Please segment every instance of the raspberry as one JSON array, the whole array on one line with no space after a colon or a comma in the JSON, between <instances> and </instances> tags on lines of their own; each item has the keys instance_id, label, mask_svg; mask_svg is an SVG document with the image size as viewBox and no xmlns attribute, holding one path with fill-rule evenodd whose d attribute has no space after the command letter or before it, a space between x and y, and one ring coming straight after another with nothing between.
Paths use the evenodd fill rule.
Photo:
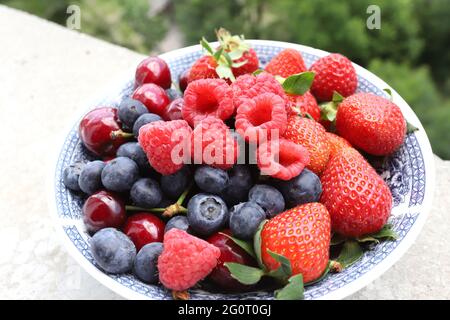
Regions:
<instances>
[{"instance_id":1,"label":"raspberry","mask_svg":"<svg viewBox=\"0 0 450 320\"><path fill-rule=\"evenodd\" d=\"M192 126L196 126L194 125L208 116L213 116L222 120L225 120L232 116L234 112L233 101L233 93L230 86L223 79L202 79L189 83L184 95L185 105L182 110L182 117Z\"/></svg>"},{"instance_id":2,"label":"raspberry","mask_svg":"<svg viewBox=\"0 0 450 320\"><path fill-rule=\"evenodd\" d=\"M237 141L232 136L228 128L223 121L214 117L207 117L198 123L191 135L191 155L195 164L207 164L220 169L227 170L233 166L237 159L239 150Z\"/></svg>"},{"instance_id":3,"label":"raspberry","mask_svg":"<svg viewBox=\"0 0 450 320\"><path fill-rule=\"evenodd\" d=\"M192 287L199 281L206 277L216 266L221 253L217 247L203 240L191 235L180 229L173 228L166 233L164 237L163 247L164 247L162 254L158 257L158 264L159 278L162 284L169 289L180 291L186 290Z\"/></svg>"},{"instance_id":4,"label":"raspberry","mask_svg":"<svg viewBox=\"0 0 450 320\"><path fill-rule=\"evenodd\" d=\"M248 75L240 76L232 85L233 92L234 96L234 104L236 111L245 98L252 98L263 93L273 93L278 95L285 100L286 111L289 113L290 109L287 97L280 83L276 80L274 76L266 72L262 72L256 76Z\"/></svg>"},{"instance_id":5,"label":"raspberry","mask_svg":"<svg viewBox=\"0 0 450 320\"><path fill-rule=\"evenodd\" d=\"M285 106L285 101L278 95L271 93L263 93L251 99L243 99L241 104L237 111L236 119L235 123L236 131L249 142L260 143L270 138L274 134L273 130L278 130L278 135L281 136L285 131L287 123L287 116Z\"/></svg>"},{"instance_id":6,"label":"raspberry","mask_svg":"<svg viewBox=\"0 0 450 320\"><path fill-rule=\"evenodd\" d=\"M183 120L176 120L172 121L157 121L147 124L140 128L139 132L138 141L146 154L151 166L157 171L163 175L167 175L175 173L183 167L183 161L190 153L185 154L189 137L192 131L187 122Z\"/></svg>"},{"instance_id":7,"label":"raspberry","mask_svg":"<svg viewBox=\"0 0 450 320\"><path fill-rule=\"evenodd\" d=\"M321 112L316 100L312 94L308 90L305 94L301 95L292 95L288 94L287 96L289 100L290 104L290 114L292 115L293 113L298 114L305 116L307 112L315 121L320 121Z\"/></svg>"},{"instance_id":8,"label":"raspberry","mask_svg":"<svg viewBox=\"0 0 450 320\"><path fill-rule=\"evenodd\" d=\"M260 145L257 150L257 164L261 171L261 174L269 175L280 180L289 180L299 175L305 167L310 161L309 154L306 148L302 146L283 138L276 140L271 140Z\"/></svg>"}]
</instances>

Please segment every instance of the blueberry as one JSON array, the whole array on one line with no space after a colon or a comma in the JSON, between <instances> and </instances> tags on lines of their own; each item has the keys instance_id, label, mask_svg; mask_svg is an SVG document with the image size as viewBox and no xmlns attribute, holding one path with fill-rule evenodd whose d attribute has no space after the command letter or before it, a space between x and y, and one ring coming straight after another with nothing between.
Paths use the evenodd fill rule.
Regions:
<instances>
[{"instance_id":1,"label":"blueberry","mask_svg":"<svg viewBox=\"0 0 450 320\"><path fill-rule=\"evenodd\" d=\"M146 208L153 208L157 206L161 202L162 198L162 192L158 182L152 179L148 178L141 178L134 183L131 189L130 193L130 197L133 203L138 206Z\"/></svg>"},{"instance_id":2,"label":"blueberry","mask_svg":"<svg viewBox=\"0 0 450 320\"><path fill-rule=\"evenodd\" d=\"M63 172L63 182L66 187L74 191L79 191L81 190L78 182L80 174L84 167L86 163L84 161L81 161L74 163L65 168Z\"/></svg>"},{"instance_id":3,"label":"blueberry","mask_svg":"<svg viewBox=\"0 0 450 320\"><path fill-rule=\"evenodd\" d=\"M132 269L133 264L136 254L136 248L132 241L123 233L113 228L105 228L94 234L90 241L91 247L91 252L97 264L105 271L109 273L116 274L128 272Z\"/></svg>"},{"instance_id":4,"label":"blueberry","mask_svg":"<svg viewBox=\"0 0 450 320\"><path fill-rule=\"evenodd\" d=\"M228 206L232 206L247 200L247 196L249 191L253 185L252 177L250 168L246 165L241 164L239 165L235 165L234 167L227 171L229 176L229 181L227 185L220 195L224 200Z\"/></svg>"},{"instance_id":5,"label":"blueberry","mask_svg":"<svg viewBox=\"0 0 450 320\"><path fill-rule=\"evenodd\" d=\"M188 203L187 211L187 217L189 224L193 230L200 235L204 236L208 236L221 229L225 226L228 220L228 210L226 205L220 197L210 194L199 193L192 197Z\"/></svg>"},{"instance_id":6,"label":"blueberry","mask_svg":"<svg viewBox=\"0 0 450 320\"><path fill-rule=\"evenodd\" d=\"M179 215L180 216L175 216L169 220L166 224L164 232L165 233L174 228L179 229L185 231L189 233L192 233L190 229L189 223L187 218L188 217Z\"/></svg>"},{"instance_id":7,"label":"blueberry","mask_svg":"<svg viewBox=\"0 0 450 320\"><path fill-rule=\"evenodd\" d=\"M148 113L148 109L139 101L129 98L123 100L120 104L118 108L118 116L124 127L124 129L131 130L136 120L142 115Z\"/></svg>"},{"instance_id":8,"label":"blueberry","mask_svg":"<svg viewBox=\"0 0 450 320\"><path fill-rule=\"evenodd\" d=\"M195 172L194 179L198 187L202 190L209 193L218 194L225 189L228 183L229 179L228 173L224 170L208 166L200 166Z\"/></svg>"},{"instance_id":9,"label":"blueberry","mask_svg":"<svg viewBox=\"0 0 450 320\"><path fill-rule=\"evenodd\" d=\"M266 217L266 213L264 211L259 205L254 202L250 201L236 205L230 211L230 220L229 222L231 233L238 238L246 240L252 239L257 229L261 223Z\"/></svg>"},{"instance_id":10,"label":"blueberry","mask_svg":"<svg viewBox=\"0 0 450 320\"><path fill-rule=\"evenodd\" d=\"M124 157L117 157L106 164L102 172L101 177L102 182L105 188L111 191L122 192L130 190L134 183L138 180L139 176L139 169L136 163L132 160L128 158Z\"/></svg>"},{"instance_id":11,"label":"blueberry","mask_svg":"<svg viewBox=\"0 0 450 320\"><path fill-rule=\"evenodd\" d=\"M159 242L154 242L144 245L139 251L134 261L133 269L133 273L141 280L146 283L153 284L157 283L159 279L158 275L157 262L158 258L161 254L163 250L163 244Z\"/></svg>"},{"instance_id":12,"label":"blueberry","mask_svg":"<svg viewBox=\"0 0 450 320\"><path fill-rule=\"evenodd\" d=\"M140 170L141 174L145 175L150 174L154 174L154 170L150 165L147 157L141 146L140 146L138 142L129 142L120 146L116 153L118 157L126 157L131 159L136 162Z\"/></svg>"},{"instance_id":13,"label":"blueberry","mask_svg":"<svg viewBox=\"0 0 450 320\"><path fill-rule=\"evenodd\" d=\"M271 218L284 210L285 206L285 202L282 194L275 188L268 185L258 184L250 189L248 197L250 201L256 202L266 213L267 217Z\"/></svg>"},{"instance_id":14,"label":"blueberry","mask_svg":"<svg viewBox=\"0 0 450 320\"><path fill-rule=\"evenodd\" d=\"M185 165L182 169L173 174L164 176L161 177L161 187L163 191L166 196L172 199L176 199L185 191L189 184L191 180L192 175L189 167Z\"/></svg>"},{"instance_id":15,"label":"blueberry","mask_svg":"<svg viewBox=\"0 0 450 320\"><path fill-rule=\"evenodd\" d=\"M301 174L287 181L277 181L276 185L281 193L283 194L286 203L289 207L293 207L301 204L319 201L322 191L322 186L319 177L315 174L309 170L305 168L301 173Z\"/></svg>"},{"instance_id":16,"label":"blueberry","mask_svg":"<svg viewBox=\"0 0 450 320\"><path fill-rule=\"evenodd\" d=\"M165 208L173 204L174 203L173 200L166 198L165 199L163 194L163 197L159 204L156 206L159 208Z\"/></svg>"},{"instance_id":17,"label":"blueberry","mask_svg":"<svg viewBox=\"0 0 450 320\"><path fill-rule=\"evenodd\" d=\"M135 122L133 126L133 133L135 137L138 137L139 133L139 129L144 125L152 122L164 120L161 117L155 114L151 113L147 113L142 115L135 121Z\"/></svg>"},{"instance_id":18,"label":"blueberry","mask_svg":"<svg viewBox=\"0 0 450 320\"><path fill-rule=\"evenodd\" d=\"M86 164L80 174L78 182L81 190L86 194L90 195L102 188L102 182L101 178L102 172L105 166L104 162L99 160L95 160Z\"/></svg>"},{"instance_id":19,"label":"blueberry","mask_svg":"<svg viewBox=\"0 0 450 320\"><path fill-rule=\"evenodd\" d=\"M181 98L182 98L182 95L178 90L170 88L166 90L165 91L171 102L172 101L176 99Z\"/></svg>"}]
</instances>

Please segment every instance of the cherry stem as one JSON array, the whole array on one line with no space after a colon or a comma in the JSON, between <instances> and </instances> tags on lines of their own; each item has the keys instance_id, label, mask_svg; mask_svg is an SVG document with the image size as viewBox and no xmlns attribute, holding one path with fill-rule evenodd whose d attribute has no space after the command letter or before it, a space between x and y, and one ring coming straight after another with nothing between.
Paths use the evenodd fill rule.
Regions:
<instances>
[{"instance_id":1,"label":"cherry stem","mask_svg":"<svg viewBox=\"0 0 450 320\"><path fill-rule=\"evenodd\" d=\"M180 196L177 201L176 204L181 205L182 205L186 197L192 188L193 187L193 183L192 182Z\"/></svg>"},{"instance_id":2,"label":"cherry stem","mask_svg":"<svg viewBox=\"0 0 450 320\"><path fill-rule=\"evenodd\" d=\"M163 212L167 209L165 208L146 208L134 206L128 205L125 207L127 211L142 211L159 212Z\"/></svg>"},{"instance_id":3,"label":"cherry stem","mask_svg":"<svg viewBox=\"0 0 450 320\"><path fill-rule=\"evenodd\" d=\"M110 135L112 140L114 140L118 138L125 138L123 139L133 138L134 136L134 134L132 133L124 132L123 130L119 129L120 130L112 131Z\"/></svg>"},{"instance_id":4,"label":"cherry stem","mask_svg":"<svg viewBox=\"0 0 450 320\"><path fill-rule=\"evenodd\" d=\"M173 290L172 293L172 297L176 300L187 300L191 297L190 296L188 292L189 291L177 291Z\"/></svg>"},{"instance_id":5,"label":"cherry stem","mask_svg":"<svg viewBox=\"0 0 450 320\"><path fill-rule=\"evenodd\" d=\"M330 269L332 272L336 272L337 273L342 272L343 268L342 264L337 261L333 260L331 260L330 263Z\"/></svg>"}]
</instances>

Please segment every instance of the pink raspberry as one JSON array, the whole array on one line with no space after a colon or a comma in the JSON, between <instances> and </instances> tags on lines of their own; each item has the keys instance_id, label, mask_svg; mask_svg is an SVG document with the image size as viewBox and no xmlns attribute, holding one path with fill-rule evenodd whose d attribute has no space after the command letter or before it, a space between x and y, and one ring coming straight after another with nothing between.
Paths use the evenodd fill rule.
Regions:
<instances>
[{"instance_id":1,"label":"pink raspberry","mask_svg":"<svg viewBox=\"0 0 450 320\"><path fill-rule=\"evenodd\" d=\"M147 124L140 128L139 132L138 141L146 154L151 166L157 171L163 175L173 174L182 168L185 161L189 154L188 143L192 130L186 121L182 120L175 120L171 121L158 121Z\"/></svg>"},{"instance_id":2,"label":"pink raspberry","mask_svg":"<svg viewBox=\"0 0 450 320\"><path fill-rule=\"evenodd\" d=\"M237 160L239 152L238 143L232 136L228 128L222 120L211 116L204 119L198 123L191 135L191 154L192 158L196 164L206 164L225 170L231 168Z\"/></svg>"},{"instance_id":3,"label":"pink raspberry","mask_svg":"<svg viewBox=\"0 0 450 320\"><path fill-rule=\"evenodd\" d=\"M288 101L285 93L280 83L276 80L274 76L266 72L262 72L256 76L249 74L238 77L235 82L231 86L233 91L234 99L234 104L236 111L245 98L253 98L260 94L267 93L273 93L279 96L284 99L286 105L286 109L288 112Z\"/></svg>"},{"instance_id":4,"label":"pink raspberry","mask_svg":"<svg viewBox=\"0 0 450 320\"><path fill-rule=\"evenodd\" d=\"M158 264L159 278L162 284L169 289L177 291L181 291L189 289L199 281L205 278L216 266L221 253L219 249L213 245L203 240L191 235L180 229L173 228L165 234L163 244L164 248L162 253L158 259Z\"/></svg>"},{"instance_id":5,"label":"pink raspberry","mask_svg":"<svg viewBox=\"0 0 450 320\"><path fill-rule=\"evenodd\" d=\"M187 121L191 126L195 126L200 121L209 116L213 116L222 120L226 120L232 116L234 112L233 99L233 93L231 87L222 79L201 79L189 83L184 94L184 100L185 104L182 110L183 119Z\"/></svg>"},{"instance_id":6,"label":"pink raspberry","mask_svg":"<svg viewBox=\"0 0 450 320\"><path fill-rule=\"evenodd\" d=\"M237 111L236 119L235 123L236 131L249 142L260 143L270 138L274 132L271 130L278 130L278 136L280 137L285 133L287 122L287 115L285 107L285 101L278 95L271 93L263 93L251 99L243 99Z\"/></svg>"},{"instance_id":7,"label":"pink raspberry","mask_svg":"<svg viewBox=\"0 0 450 320\"><path fill-rule=\"evenodd\" d=\"M289 180L299 175L302 171L310 162L310 158L307 149L300 145L281 137L279 140L271 140L260 145L257 150L257 162L262 174L271 176L277 179L284 180Z\"/></svg>"}]
</instances>

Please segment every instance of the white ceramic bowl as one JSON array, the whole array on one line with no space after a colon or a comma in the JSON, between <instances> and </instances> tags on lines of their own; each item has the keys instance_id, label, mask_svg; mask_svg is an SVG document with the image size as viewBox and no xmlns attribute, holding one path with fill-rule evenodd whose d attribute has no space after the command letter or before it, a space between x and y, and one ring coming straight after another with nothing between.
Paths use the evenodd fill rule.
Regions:
<instances>
[{"instance_id":1,"label":"white ceramic bowl","mask_svg":"<svg viewBox=\"0 0 450 320\"><path fill-rule=\"evenodd\" d=\"M358 75L358 92L369 92L386 97L385 88L391 89L394 101L400 108L408 121L420 129L414 133L409 134L400 150L386 160L379 171L390 187L394 200L394 207L389 221L400 237L395 241L381 243L365 253L362 259L339 274L330 274L322 281L305 289L305 299L341 299L360 289L381 275L401 257L415 240L421 230L431 206L434 188L434 161L429 141L419 120L407 103L391 88L384 81L365 69L355 64L356 71ZM71 129L64 139L58 154L51 195L51 200L57 220L57 227L68 250L83 268L102 284L124 297L132 299L171 299L170 293L162 287L142 283L131 274L109 275L98 269L89 249L89 237L84 228L81 209L82 200L66 189L62 181L62 173L65 167L77 160L86 159L77 131L78 121L74 121ZM276 41L250 40L251 44L257 53L262 67L275 55L284 48L294 48L301 52L308 67L319 58L329 53L297 44ZM201 47L197 45L173 51L161 55L168 63L171 69L173 79L177 79L179 74L190 66L201 54ZM116 88L91 105L86 106L87 110L102 105L117 105L123 97L130 95L133 87L133 80L134 67L129 76L123 79ZM199 290L191 290L191 299L273 299L273 293L263 291L238 294L215 294Z\"/></svg>"}]
</instances>

